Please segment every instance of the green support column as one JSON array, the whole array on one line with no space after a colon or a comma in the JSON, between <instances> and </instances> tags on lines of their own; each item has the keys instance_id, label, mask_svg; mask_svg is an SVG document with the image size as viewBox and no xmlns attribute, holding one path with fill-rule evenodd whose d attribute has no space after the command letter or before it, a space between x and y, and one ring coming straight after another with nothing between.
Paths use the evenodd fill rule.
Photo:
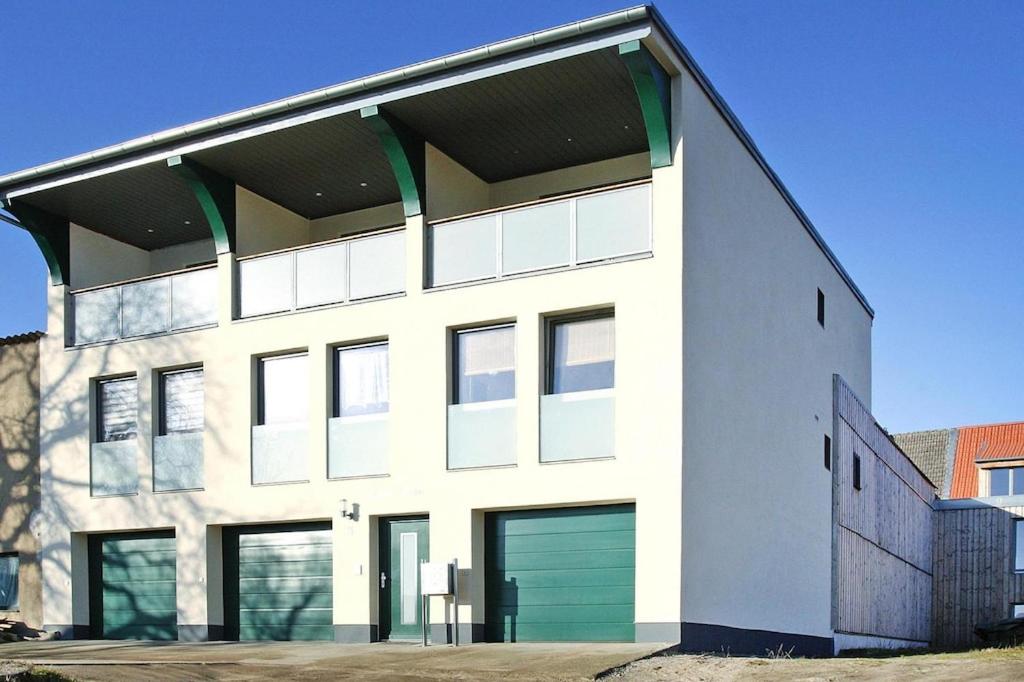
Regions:
<instances>
[{"instance_id":1,"label":"green support column","mask_svg":"<svg viewBox=\"0 0 1024 682\"><path fill-rule=\"evenodd\" d=\"M671 78L647 49L638 39L618 45L619 55L629 72L634 84L641 108L649 143L652 169L672 165L671 114Z\"/></svg>"},{"instance_id":2,"label":"green support column","mask_svg":"<svg viewBox=\"0 0 1024 682\"><path fill-rule=\"evenodd\" d=\"M6 210L16 217L20 226L31 234L46 261L52 285L70 285L70 223L68 219L48 212L17 200L4 200L3 205Z\"/></svg>"},{"instance_id":3,"label":"green support column","mask_svg":"<svg viewBox=\"0 0 1024 682\"><path fill-rule=\"evenodd\" d=\"M180 156L174 156L167 160L168 166L182 177L190 187L204 212L219 254L236 252L236 186L234 181L190 159Z\"/></svg>"},{"instance_id":4,"label":"green support column","mask_svg":"<svg viewBox=\"0 0 1024 682\"><path fill-rule=\"evenodd\" d=\"M402 197L405 216L409 217L423 213L425 206L425 142L421 136L393 116L375 106L362 107L360 114L378 136L391 166Z\"/></svg>"}]
</instances>

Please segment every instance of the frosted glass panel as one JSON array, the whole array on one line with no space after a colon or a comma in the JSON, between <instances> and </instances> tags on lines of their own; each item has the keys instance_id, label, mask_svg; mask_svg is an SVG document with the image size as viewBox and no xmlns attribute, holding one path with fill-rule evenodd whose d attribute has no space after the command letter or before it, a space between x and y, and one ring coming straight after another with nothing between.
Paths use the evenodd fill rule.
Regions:
<instances>
[{"instance_id":1,"label":"frosted glass panel","mask_svg":"<svg viewBox=\"0 0 1024 682\"><path fill-rule=\"evenodd\" d=\"M570 203L565 201L504 213L502 228L502 273L545 268L570 264Z\"/></svg>"},{"instance_id":2,"label":"frosted glass panel","mask_svg":"<svg viewBox=\"0 0 1024 682\"><path fill-rule=\"evenodd\" d=\"M614 391L609 389L541 396L541 462L548 462L597 458L614 456Z\"/></svg>"},{"instance_id":3,"label":"frosted glass panel","mask_svg":"<svg viewBox=\"0 0 1024 682\"><path fill-rule=\"evenodd\" d=\"M417 621L419 598L417 587L418 577L418 542L417 533L400 533L400 554L401 604L400 613L402 625L415 625Z\"/></svg>"},{"instance_id":4,"label":"frosted glass panel","mask_svg":"<svg viewBox=\"0 0 1024 682\"><path fill-rule=\"evenodd\" d=\"M351 293L350 298L354 300L388 294L404 292L405 288L405 271L406 267L405 236L403 231L380 236L357 240L350 243L351 255Z\"/></svg>"},{"instance_id":5,"label":"frosted glass panel","mask_svg":"<svg viewBox=\"0 0 1024 682\"><path fill-rule=\"evenodd\" d=\"M181 329L217 323L218 281L216 269L207 269L178 275L171 278L172 301L171 324L172 329Z\"/></svg>"},{"instance_id":6,"label":"frosted glass panel","mask_svg":"<svg viewBox=\"0 0 1024 682\"><path fill-rule=\"evenodd\" d=\"M346 300L347 262L347 244L342 243L329 246L296 252L296 271L297 307L306 307L339 302Z\"/></svg>"},{"instance_id":7,"label":"frosted glass panel","mask_svg":"<svg viewBox=\"0 0 1024 682\"><path fill-rule=\"evenodd\" d=\"M620 190L579 198L577 202L577 261L581 262L649 251L651 247L650 240L650 185L643 185Z\"/></svg>"},{"instance_id":8,"label":"frosted glass panel","mask_svg":"<svg viewBox=\"0 0 1024 682\"><path fill-rule=\"evenodd\" d=\"M258 425L252 428L252 483L272 483L304 481L309 480L309 472L307 448L308 436L306 425L284 424Z\"/></svg>"},{"instance_id":9,"label":"frosted glass panel","mask_svg":"<svg viewBox=\"0 0 1024 682\"><path fill-rule=\"evenodd\" d=\"M448 406L448 468L453 469L516 464L516 400L503 400Z\"/></svg>"},{"instance_id":10,"label":"frosted glass panel","mask_svg":"<svg viewBox=\"0 0 1024 682\"><path fill-rule=\"evenodd\" d=\"M203 432L179 433L154 438L153 464L154 470L154 490L159 491L202 489L204 484L203 471Z\"/></svg>"},{"instance_id":11,"label":"frosted glass panel","mask_svg":"<svg viewBox=\"0 0 1024 682\"><path fill-rule=\"evenodd\" d=\"M90 447L91 494L95 496L133 494L138 491L137 444L135 438L130 440L94 443Z\"/></svg>"},{"instance_id":12,"label":"frosted glass panel","mask_svg":"<svg viewBox=\"0 0 1024 682\"><path fill-rule=\"evenodd\" d=\"M434 286L455 282L492 277L497 275L497 216L490 215L435 226L431 228L431 264L432 282Z\"/></svg>"},{"instance_id":13,"label":"frosted glass panel","mask_svg":"<svg viewBox=\"0 0 1024 682\"><path fill-rule=\"evenodd\" d=\"M389 418L387 413L363 416L331 418L328 424L329 430L328 466L330 478L360 476L381 475L388 474Z\"/></svg>"},{"instance_id":14,"label":"frosted glass panel","mask_svg":"<svg viewBox=\"0 0 1024 682\"><path fill-rule=\"evenodd\" d=\"M170 328L170 284L168 279L158 279L122 286L122 337L130 337L165 332Z\"/></svg>"},{"instance_id":15,"label":"frosted glass panel","mask_svg":"<svg viewBox=\"0 0 1024 682\"><path fill-rule=\"evenodd\" d=\"M117 339L120 333L119 307L120 308L119 292L118 288L111 288L76 294L74 298L75 344L84 344Z\"/></svg>"},{"instance_id":16,"label":"frosted glass panel","mask_svg":"<svg viewBox=\"0 0 1024 682\"><path fill-rule=\"evenodd\" d=\"M292 253L240 262L239 264L239 281L241 298L240 313L242 317L246 317L290 310L293 304Z\"/></svg>"}]
</instances>

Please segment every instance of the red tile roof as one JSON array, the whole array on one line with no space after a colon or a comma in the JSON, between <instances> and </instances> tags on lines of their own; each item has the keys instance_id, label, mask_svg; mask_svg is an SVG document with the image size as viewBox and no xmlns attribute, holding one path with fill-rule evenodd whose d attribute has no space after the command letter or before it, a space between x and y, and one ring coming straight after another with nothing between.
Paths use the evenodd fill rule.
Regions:
<instances>
[{"instance_id":1,"label":"red tile roof","mask_svg":"<svg viewBox=\"0 0 1024 682\"><path fill-rule=\"evenodd\" d=\"M966 498L979 495L977 462L1016 458L1024 458L1024 422L1010 423L960 428L954 463L952 484L950 494L950 498Z\"/></svg>"}]
</instances>

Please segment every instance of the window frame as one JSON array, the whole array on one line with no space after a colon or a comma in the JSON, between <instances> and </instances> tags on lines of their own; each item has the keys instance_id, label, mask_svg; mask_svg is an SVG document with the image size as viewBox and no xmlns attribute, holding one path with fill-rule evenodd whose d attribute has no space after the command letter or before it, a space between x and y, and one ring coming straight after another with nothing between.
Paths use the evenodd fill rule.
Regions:
<instances>
[{"instance_id":1,"label":"window frame","mask_svg":"<svg viewBox=\"0 0 1024 682\"><path fill-rule=\"evenodd\" d=\"M853 453L852 476L852 480L853 488L858 491L863 490L862 471L862 463L861 456L857 453Z\"/></svg>"},{"instance_id":2,"label":"window frame","mask_svg":"<svg viewBox=\"0 0 1024 682\"><path fill-rule=\"evenodd\" d=\"M819 287L817 290L817 321L822 328L825 328L825 308L826 302L824 293Z\"/></svg>"},{"instance_id":3,"label":"window frame","mask_svg":"<svg viewBox=\"0 0 1024 682\"><path fill-rule=\"evenodd\" d=\"M825 469L831 472L832 454L832 442L829 434L824 434L823 444L824 462Z\"/></svg>"},{"instance_id":4,"label":"window frame","mask_svg":"<svg viewBox=\"0 0 1024 682\"><path fill-rule=\"evenodd\" d=\"M1014 518L1013 523L1012 552L1013 574L1024 574L1024 555L1022 555L1022 540L1024 540L1024 518Z\"/></svg>"},{"instance_id":5,"label":"window frame","mask_svg":"<svg viewBox=\"0 0 1024 682\"><path fill-rule=\"evenodd\" d=\"M512 330L513 370L513 395L509 398L498 400L516 400L518 396L517 376L519 364L517 322L513 321L488 324L481 326L463 326L451 329L449 337L451 350L450 354L451 364L449 374L450 389L449 394L449 406L468 404L460 401L459 388L461 376L460 371L460 350L459 335L466 333L480 332L508 328ZM474 401L478 402L497 402L495 401Z\"/></svg>"},{"instance_id":6,"label":"window frame","mask_svg":"<svg viewBox=\"0 0 1024 682\"><path fill-rule=\"evenodd\" d=\"M1020 618L1024 617L1024 602L1011 602L1010 609L1009 618ZM1015 615L1015 611L1019 608L1021 609L1021 615L1019 616Z\"/></svg>"},{"instance_id":7,"label":"window frame","mask_svg":"<svg viewBox=\"0 0 1024 682\"><path fill-rule=\"evenodd\" d=\"M992 466L984 467L986 475L987 496L1000 496L1014 496L1015 478L1016 480L1018 472L1024 478L1024 463L1016 462L1008 466ZM995 495L992 491L992 476L994 471L1006 471L1008 476L1007 485L1007 491L1005 495ZM1020 495L1021 493L1015 494Z\"/></svg>"},{"instance_id":8,"label":"window frame","mask_svg":"<svg viewBox=\"0 0 1024 682\"><path fill-rule=\"evenodd\" d=\"M94 423L92 429L92 443L97 443L119 442L127 440L137 440L139 436L139 411L138 376L134 374L99 378L93 380L94 410ZM104 414L103 386L109 384L134 380L136 390L135 413L135 428L133 437L119 440L106 440L102 438Z\"/></svg>"},{"instance_id":9,"label":"window frame","mask_svg":"<svg viewBox=\"0 0 1024 682\"><path fill-rule=\"evenodd\" d=\"M274 360L298 357L307 357L307 362L310 355L308 348L302 350L259 356L255 358L256 362L256 403L255 426L266 426L265 415L265 383L264 362L268 360ZM309 405L307 405L307 422L309 417ZM307 374L309 369L307 365Z\"/></svg>"},{"instance_id":10,"label":"window frame","mask_svg":"<svg viewBox=\"0 0 1024 682\"><path fill-rule=\"evenodd\" d=\"M6 559L13 558L15 561L15 571L16 601L12 604L4 604L0 603L0 612L13 613L20 612L20 570L21 568L20 553L16 551L11 552L0 552L0 559Z\"/></svg>"},{"instance_id":11,"label":"window frame","mask_svg":"<svg viewBox=\"0 0 1024 682\"><path fill-rule=\"evenodd\" d=\"M610 318L614 325L616 317L614 307L559 315L546 316L544 322L544 370L542 395L556 395L553 391L555 371L555 329L559 324ZM612 388L598 390L614 390L616 383L615 371L613 370ZM574 391L566 393L573 393L581 391ZM617 350L617 342L614 350Z\"/></svg>"},{"instance_id":12,"label":"window frame","mask_svg":"<svg viewBox=\"0 0 1024 682\"><path fill-rule=\"evenodd\" d=\"M391 410L390 389L390 339L385 337L373 340L353 343L334 344L330 348L331 358L330 362L331 368L332 395L329 413L331 418L341 418L341 373L340 354L345 351L381 346L385 346L388 365L388 410L379 414L390 414Z\"/></svg>"},{"instance_id":13,"label":"window frame","mask_svg":"<svg viewBox=\"0 0 1024 682\"><path fill-rule=\"evenodd\" d=\"M173 433L205 433L205 403L205 367L200 364L157 371L157 399L156 422L156 436L172 435L167 433L166 426L166 397L165 376L198 371L202 374L204 398L203 403L203 423L200 429L193 431L177 431Z\"/></svg>"}]
</instances>

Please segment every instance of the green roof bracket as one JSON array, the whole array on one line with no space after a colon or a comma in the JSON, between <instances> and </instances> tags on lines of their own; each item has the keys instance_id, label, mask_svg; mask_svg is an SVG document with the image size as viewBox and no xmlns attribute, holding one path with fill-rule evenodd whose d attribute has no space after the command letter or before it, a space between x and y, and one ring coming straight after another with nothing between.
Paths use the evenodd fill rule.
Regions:
<instances>
[{"instance_id":1,"label":"green roof bracket","mask_svg":"<svg viewBox=\"0 0 1024 682\"><path fill-rule=\"evenodd\" d=\"M186 181L198 201L210 228L218 254L234 253L236 248L236 185L234 181L188 158L181 156L174 156L167 159L167 165Z\"/></svg>"},{"instance_id":2,"label":"green roof bracket","mask_svg":"<svg viewBox=\"0 0 1024 682\"><path fill-rule=\"evenodd\" d=\"M392 169L402 197L405 216L410 217L423 213L425 205L425 143L424 138L392 115L377 106L373 105L361 108L360 113L362 118L378 136Z\"/></svg>"},{"instance_id":3,"label":"green roof bracket","mask_svg":"<svg viewBox=\"0 0 1024 682\"><path fill-rule=\"evenodd\" d=\"M31 234L46 261L52 286L70 285L70 222L67 218L59 216L20 201L4 199L3 206L9 213L16 217L20 226Z\"/></svg>"},{"instance_id":4,"label":"green roof bracket","mask_svg":"<svg viewBox=\"0 0 1024 682\"><path fill-rule=\"evenodd\" d=\"M652 169L672 165L671 113L671 78L645 46L638 39L619 44L618 49L619 57L627 68L633 81L643 116L649 145Z\"/></svg>"}]
</instances>

